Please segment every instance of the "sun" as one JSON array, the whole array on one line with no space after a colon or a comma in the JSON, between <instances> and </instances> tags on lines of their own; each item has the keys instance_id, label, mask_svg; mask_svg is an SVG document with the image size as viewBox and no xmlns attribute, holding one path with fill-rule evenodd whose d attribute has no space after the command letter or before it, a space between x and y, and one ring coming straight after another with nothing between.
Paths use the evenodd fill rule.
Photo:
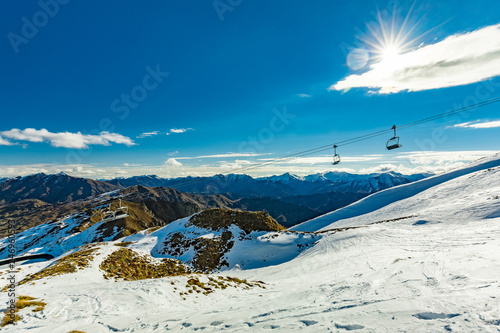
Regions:
<instances>
[{"instance_id":1,"label":"sun","mask_svg":"<svg viewBox=\"0 0 500 333\"><path fill-rule=\"evenodd\" d=\"M367 23L367 31L356 36L362 44L357 48L365 50L370 56L371 64L382 62L388 65L392 62L395 64L407 53L415 48L415 44L424 36L436 28L431 29L417 36L418 27L422 19L412 15L415 2L409 9L406 15L402 15L401 9L395 7L380 11L377 10L376 19L377 20Z\"/></svg>"},{"instance_id":2,"label":"sun","mask_svg":"<svg viewBox=\"0 0 500 333\"><path fill-rule=\"evenodd\" d=\"M382 60L387 61L391 61L395 59L400 53L400 52L399 48L393 45L391 45L382 49L381 56Z\"/></svg>"}]
</instances>

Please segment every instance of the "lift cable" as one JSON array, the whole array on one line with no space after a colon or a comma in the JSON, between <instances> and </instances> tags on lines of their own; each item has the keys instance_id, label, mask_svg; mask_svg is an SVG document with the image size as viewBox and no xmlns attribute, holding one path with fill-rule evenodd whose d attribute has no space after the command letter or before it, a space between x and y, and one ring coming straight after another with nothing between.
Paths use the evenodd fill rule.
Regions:
<instances>
[{"instance_id":1,"label":"lift cable","mask_svg":"<svg viewBox=\"0 0 500 333\"><path fill-rule=\"evenodd\" d=\"M268 161L257 163L236 169L233 169L227 172L220 174L225 175L250 170L261 167L291 160L301 157L315 154L332 149L333 145L339 147L348 145L383 135L394 130L391 128L370 133L360 136L330 144L321 146L303 151L295 153L272 159ZM404 129L422 124L428 122L464 112L469 111L495 103L500 102L500 97L496 97L488 100L442 113L405 124L396 127L399 129ZM205 181L203 179L198 181L194 181L174 185L177 187L180 187L194 184Z\"/></svg>"}]
</instances>

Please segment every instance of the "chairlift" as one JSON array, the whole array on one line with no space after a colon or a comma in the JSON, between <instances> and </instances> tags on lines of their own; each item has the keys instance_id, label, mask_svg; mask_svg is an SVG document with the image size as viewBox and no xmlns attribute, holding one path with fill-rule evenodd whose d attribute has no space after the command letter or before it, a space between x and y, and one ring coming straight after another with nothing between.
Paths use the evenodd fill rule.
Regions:
<instances>
[{"instance_id":1,"label":"chairlift","mask_svg":"<svg viewBox=\"0 0 500 333\"><path fill-rule=\"evenodd\" d=\"M333 145L334 149L333 161L332 165L336 165L340 163L340 156L336 151L337 145Z\"/></svg>"},{"instance_id":2,"label":"chairlift","mask_svg":"<svg viewBox=\"0 0 500 333\"><path fill-rule=\"evenodd\" d=\"M126 206L122 206L122 201L120 198L119 202L119 206L114 212L115 217L116 219L121 218L128 217L128 207Z\"/></svg>"},{"instance_id":3,"label":"chairlift","mask_svg":"<svg viewBox=\"0 0 500 333\"><path fill-rule=\"evenodd\" d=\"M400 137L396 136L396 125L393 125L392 129L394 130L394 136L387 141L386 146L387 150L391 150L402 147L403 146L399 144L399 138Z\"/></svg>"},{"instance_id":4,"label":"chairlift","mask_svg":"<svg viewBox=\"0 0 500 333\"><path fill-rule=\"evenodd\" d=\"M108 210L101 213L101 221L108 221L114 219L114 215L115 216L113 211L111 211L111 204L109 204L108 209Z\"/></svg>"},{"instance_id":5,"label":"chairlift","mask_svg":"<svg viewBox=\"0 0 500 333\"><path fill-rule=\"evenodd\" d=\"M108 208L109 209L101 213L101 220L102 222L106 222L115 220L127 217L129 216L128 211L128 207L126 206L122 206L122 202L120 198L119 203L119 207L113 211L112 209L111 211L111 204L109 204Z\"/></svg>"}]
</instances>

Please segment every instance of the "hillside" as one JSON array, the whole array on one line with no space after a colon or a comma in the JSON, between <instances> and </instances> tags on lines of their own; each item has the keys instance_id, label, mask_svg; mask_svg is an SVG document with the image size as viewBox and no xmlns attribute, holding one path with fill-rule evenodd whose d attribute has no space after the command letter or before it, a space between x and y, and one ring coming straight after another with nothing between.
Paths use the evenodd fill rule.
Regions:
<instances>
[{"instance_id":1,"label":"hillside","mask_svg":"<svg viewBox=\"0 0 500 333\"><path fill-rule=\"evenodd\" d=\"M209 195L187 194L174 189L161 187L151 188L143 186L134 186L124 189L116 189L110 192L102 193L107 187L99 182L87 179L70 177L66 175L34 176L23 178L14 178L4 189L3 196L11 196L19 199L0 204L0 237L7 234L7 219L16 221L17 231L23 231L44 223L52 223L71 214L83 213L84 219L89 219L91 215L90 210L94 208L95 202L100 200L102 195L108 198L108 203L119 196L131 203L137 204L138 210L152 212L156 219L155 225L164 225L175 220L188 216L208 208L228 208L256 211L264 210L288 226L296 224L318 215L318 213L300 205L283 203L275 199L265 198L248 202L244 200L232 200L222 195ZM86 193L99 193L98 195L84 196L80 189L82 184L101 185ZM147 222L143 221L141 229L137 226L130 230L141 230L151 225L151 221ZM38 199L20 199L23 197L34 197L56 202L51 203ZM60 184L70 184L68 189L59 189ZM70 192L77 189L76 193ZM72 199L82 196L77 200Z\"/></svg>"}]
</instances>

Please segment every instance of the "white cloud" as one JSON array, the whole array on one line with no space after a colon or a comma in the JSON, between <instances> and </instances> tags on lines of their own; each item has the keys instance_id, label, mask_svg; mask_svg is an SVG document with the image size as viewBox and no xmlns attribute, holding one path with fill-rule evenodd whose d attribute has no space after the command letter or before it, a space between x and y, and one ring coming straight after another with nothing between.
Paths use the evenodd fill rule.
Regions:
<instances>
[{"instance_id":1,"label":"white cloud","mask_svg":"<svg viewBox=\"0 0 500 333\"><path fill-rule=\"evenodd\" d=\"M359 75L351 75L331 86L328 90L344 90L362 87L376 89L378 93L394 93L405 90L416 91L456 86L474 83L500 75L500 23L467 33L452 35L439 42L419 48L413 51L393 56L372 65L368 71Z\"/></svg>"},{"instance_id":2,"label":"white cloud","mask_svg":"<svg viewBox=\"0 0 500 333\"><path fill-rule=\"evenodd\" d=\"M0 136L0 146L4 145L7 146L13 145L15 144L9 141L4 139Z\"/></svg>"},{"instance_id":3,"label":"white cloud","mask_svg":"<svg viewBox=\"0 0 500 333\"><path fill-rule=\"evenodd\" d=\"M452 162L459 162L472 161L478 159L482 157L491 155L497 153L497 151L489 150L483 151L420 151L400 153L400 154L394 157L397 159L405 159L409 160L411 164L419 165L423 165L438 164L443 165Z\"/></svg>"},{"instance_id":4,"label":"white cloud","mask_svg":"<svg viewBox=\"0 0 500 333\"><path fill-rule=\"evenodd\" d=\"M168 166L175 167L181 167L183 166L181 162L178 161L174 158L170 158L164 163Z\"/></svg>"},{"instance_id":5,"label":"white cloud","mask_svg":"<svg viewBox=\"0 0 500 333\"><path fill-rule=\"evenodd\" d=\"M268 154L250 153L227 153L225 154L219 154L211 155L199 156L195 158L216 158L235 157L249 157L266 155Z\"/></svg>"},{"instance_id":6,"label":"white cloud","mask_svg":"<svg viewBox=\"0 0 500 333\"><path fill-rule=\"evenodd\" d=\"M303 93L297 94L298 97L304 98L308 98L312 97L311 95Z\"/></svg>"},{"instance_id":7,"label":"white cloud","mask_svg":"<svg viewBox=\"0 0 500 333\"><path fill-rule=\"evenodd\" d=\"M154 131L150 132L147 132L143 133L136 137L138 138L142 138L155 136L161 133L158 131Z\"/></svg>"},{"instance_id":8,"label":"white cloud","mask_svg":"<svg viewBox=\"0 0 500 333\"><path fill-rule=\"evenodd\" d=\"M500 121L485 121L481 122L468 122L454 125L453 127L466 128L482 129L487 128L496 128L500 127Z\"/></svg>"},{"instance_id":9,"label":"white cloud","mask_svg":"<svg viewBox=\"0 0 500 333\"><path fill-rule=\"evenodd\" d=\"M184 133L190 130L195 130L192 128L182 128L178 129L176 128L172 128L174 129L170 129L170 133Z\"/></svg>"},{"instance_id":10,"label":"white cloud","mask_svg":"<svg viewBox=\"0 0 500 333\"><path fill-rule=\"evenodd\" d=\"M3 137L19 141L38 142L49 142L54 147L60 147L78 149L87 149L89 145L100 145L109 146L113 143L122 144L129 146L136 145L130 138L116 133L111 133L104 131L96 135L78 133L62 132L54 133L44 129L39 130L31 128L27 128L23 130L18 129L14 129L7 131L0 132Z\"/></svg>"},{"instance_id":11,"label":"white cloud","mask_svg":"<svg viewBox=\"0 0 500 333\"><path fill-rule=\"evenodd\" d=\"M451 170L466 165L462 162L457 162L453 163L448 163L445 165L418 165L408 166L401 164L397 165L393 164L381 164L376 166L359 169L358 173L363 174L380 173L395 172L407 175L413 174L424 173L432 173L436 174L449 171Z\"/></svg>"},{"instance_id":12,"label":"white cloud","mask_svg":"<svg viewBox=\"0 0 500 333\"><path fill-rule=\"evenodd\" d=\"M252 162L247 160L238 160L238 159L231 163L223 162L220 166L221 169L225 170L238 169L243 167L248 166L252 164Z\"/></svg>"},{"instance_id":13,"label":"white cloud","mask_svg":"<svg viewBox=\"0 0 500 333\"><path fill-rule=\"evenodd\" d=\"M375 166L366 168L362 168L360 171L360 173L368 174L373 173L393 172L398 170L398 166L393 164L382 164Z\"/></svg>"}]
</instances>

